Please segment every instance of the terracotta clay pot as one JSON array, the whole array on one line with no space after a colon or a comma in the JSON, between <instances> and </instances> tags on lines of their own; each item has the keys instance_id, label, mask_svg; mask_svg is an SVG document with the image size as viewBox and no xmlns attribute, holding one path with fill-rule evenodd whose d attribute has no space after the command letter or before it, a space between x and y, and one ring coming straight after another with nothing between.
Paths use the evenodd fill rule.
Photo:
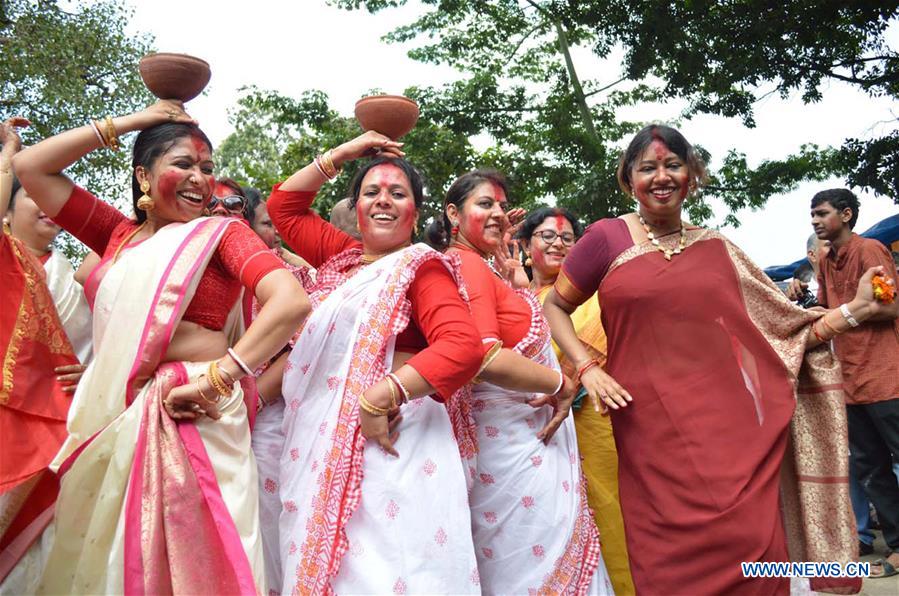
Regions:
<instances>
[{"instance_id":1,"label":"terracotta clay pot","mask_svg":"<svg viewBox=\"0 0 899 596\"><path fill-rule=\"evenodd\" d=\"M139 71L146 86L155 96L161 99L174 99L186 102L199 95L209 82L211 74L209 64L203 60L186 54L168 53L155 53L144 56L139 62Z\"/></svg>"},{"instance_id":2,"label":"terracotta clay pot","mask_svg":"<svg viewBox=\"0 0 899 596\"><path fill-rule=\"evenodd\" d=\"M362 98L355 103L355 115L363 130L374 130L394 140L398 139L413 129L419 117L419 108L416 102L404 96L386 95L376 95Z\"/></svg>"}]
</instances>

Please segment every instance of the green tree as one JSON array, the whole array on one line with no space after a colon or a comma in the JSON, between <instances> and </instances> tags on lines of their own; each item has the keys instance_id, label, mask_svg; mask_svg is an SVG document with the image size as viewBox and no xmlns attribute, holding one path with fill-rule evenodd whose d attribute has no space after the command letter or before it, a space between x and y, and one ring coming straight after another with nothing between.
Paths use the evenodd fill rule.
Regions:
<instances>
[{"instance_id":1,"label":"green tree","mask_svg":"<svg viewBox=\"0 0 899 596\"><path fill-rule=\"evenodd\" d=\"M438 88L419 90L423 111L434 122L464 134L488 133L497 141L497 163L503 164L514 178L527 184L526 200L551 197L589 219L629 209L628 201L613 182L616 159L626 138L644 124L620 118L623 108L679 96L689 100L683 118L702 112L741 117L747 126L754 126L752 110L763 86L772 82L782 95L801 88L804 101L818 101L822 82L833 78L856 84L873 94L895 94L895 53L885 48L883 36L886 25L895 19L896 3L791 1L775 3L752 0L664 2L660 0L621 0L566 2L559 0L420 0L427 9L418 19L384 36L388 42L418 42L408 55L419 61L451 65L467 75L465 80ZM703 220L712 214L706 198L718 197L732 210L727 222L736 223L733 211L745 207L759 208L770 196L793 189L800 181L850 173L849 181L882 192L890 187L890 169L879 166L858 170L866 156L879 155L896 170L895 145L857 142L839 150L806 145L795 155L765 161L753 169L735 149L716 159L704 152L713 169L711 183L690 207L692 219ZM625 54L621 70L599 78L582 77L576 64L588 49L594 64L607 64L622 48ZM362 8L375 12L405 4L407 0L328 0L333 4L350 10Z\"/></svg>"},{"instance_id":2,"label":"green tree","mask_svg":"<svg viewBox=\"0 0 899 596\"><path fill-rule=\"evenodd\" d=\"M142 83L137 67L139 59L150 51L152 40L148 35L129 36L125 30L131 15L120 0L99 0L75 5L71 13L54 0L4 0L0 7L0 119L19 114L31 120L32 125L22 131L23 142L28 145L65 130L83 125L93 118L130 113L152 102L153 98ZM130 213L129 152L101 150L93 152L70 168L68 173L80 184ZM78 246L69 239L62 242L70 254L78 252Z\"/></svg>"},{"instance_id":3,"label":"green tree","mask_svg":"<svg viewBox=\"0 0 899 596\"><path fill-rule=\"evenodd\" d=\"M312 161L315 156L328 148L332 148L362 133L356 118L342 116L328 106L328 95L320 91L308 90L298 99L284 97L276 92L250 87L245 88L236 108L231 111L230 119L235 131L222 142L215 153L219 174L233 178L240 183L266 190ZM420 168L425 179L428 197L424 211L425 219L439 211L442 195L457 174L471 168L475 162L475 152L466 137L454 133L447 128L435 124L423 117L413 131L403 137L404 149L412 162ZM324 186L315 200L315 209L326 216L335 203L345 197L351 180L359 165L357 161L345 165L341 174L334 182Z\"/></svg>"}]
</instances>

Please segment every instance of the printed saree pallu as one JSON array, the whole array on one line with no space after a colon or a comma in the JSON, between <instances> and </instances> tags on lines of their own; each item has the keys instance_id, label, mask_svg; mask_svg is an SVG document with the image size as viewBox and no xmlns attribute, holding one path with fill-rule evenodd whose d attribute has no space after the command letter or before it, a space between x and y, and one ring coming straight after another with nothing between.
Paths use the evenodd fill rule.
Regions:
<instances>
[{"instance_id":1,"label":"printed saree pallu","mask_svg":"<svg viewBox=\"0 0 899 596\"><path fill-rule=\"evenodd\" d=\"M251 594L264 592L261 553L258 534L256 475L251 453L246 411L239 388L223 402L223 419L176 422L168 417L161 403L172 387L184 383L205 371L205 363L161 362L164 352L230 219L202 218L191 222L166 226L148 240L122 253L119 261L106 269L94 302L94 359L78 386L69 419L69 437L55 462L62 480L55 522L56 537L39 589L39 593L129 593Z\"/></svg>"},{"instance_id":2,"label":"printed saree pallu","mask_svg":"<svg viewBox=\"0 0 899 596\"><path fill-rule=\"evenodd\" d=\"M281 461L280 490L282 505L280 537L284 577L283 592L296 594L361 593L480 593L479 581L472 540L464 459L474 457L471 420L464 421L464 387L442 404L428 397L400 406L403 419L399 426L398 459L386 454L377 443L366 443L359 427L358 396L387 373L392 362L396 336L408 325L412 307L405 295L421 263L439 258L458 279L456 262L418 243L382 258L347 277L341 274L359 263L361 249L352 249L335 256L318 271L318 288L311 296L314 308L289 359L283 383L285 444Z\"/></svg>"}]
</instances>

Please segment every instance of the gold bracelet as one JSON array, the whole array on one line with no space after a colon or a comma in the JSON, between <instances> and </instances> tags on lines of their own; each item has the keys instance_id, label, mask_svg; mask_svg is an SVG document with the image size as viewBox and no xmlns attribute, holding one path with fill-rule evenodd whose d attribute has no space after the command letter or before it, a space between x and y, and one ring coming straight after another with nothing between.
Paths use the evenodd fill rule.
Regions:
<instances>
[{"instance_id":1,"label":"gold bracelet","mask_svg":"<svg viewBox=\"0 0 899 596\"><path fill-rule=\"evenodd\" d=\"M374 416L386 416L390 410L375 406L368 401L363 394L359 398L359 404L362 409L368 413Z\"/></svg>"},{"instance_id":2,"label":"gold bracelet","mask_svg":"<svg viewBox=\"0 0 899 596\"><path fill-rule=\"evenodd\" d=\"M218 371L218 366L216 361L211 361L208 368L208 377L212 386L219 395L223 397L230 396L233 390L227 386L221 378Z\"/></svg>"},{"instance_id":3,"label":"gold bracelet","mask_svg":"<svg viewBox=\"0 0 899 596\"><path fill-rule=\"evenodd\" d=\"M216 361L217 367L217 371L228 376L229 377L229 381L227 384L233 385L237 383L236 379L225 368L221 365L219 361Z\"/></svg>"},{"instance_id":4,"label":"gold bracelet","mask_svg":"<svg viewBox=\"0 0 899 596\"><path fill-rule=\"evenodd\" d=\"M105 117L106 130L106 134L107 146L114 151L118 151L120 147L118 141L117 133L113 124L112 118L109 116Z\"/></svg>"},{"instance_id":5,"label":"gold bracelet","mask_svg":"<svg viewBox=\"0 0 899 596\"><path fill-rule=\"evenodd\" d=\"M217 405L221 399L221 395L215 400L211 400L205 396L205 395L202 391L200 384L200 379L207 375L199 375L196 380L196 386L198 393L203 400L213 405Z\"/></svg>"},{"instance_id":6,"label":"gold bracelet","mask_svg":"<svg viewBox=\"0 0 899 596\"><path fill-rule=\"evenodd\" d=\"M394 409L398 407L397 398L396 388L390 374L383 379L387 382L389 388L391 401L391 408L389 409Z\"/></svg>"},{"instance_id":7,"label":"gold bracelet","mask_svg":"<svg viewBox=\"0 0 899 596\"><path fill-rule=\"evenodd\" d=\"M320 155L320 161L322 168L327 176L331 179L335 178L340 174L341 170L336 167L333 161L332 150L329 149Z\"/></svg>"}]
</instances>

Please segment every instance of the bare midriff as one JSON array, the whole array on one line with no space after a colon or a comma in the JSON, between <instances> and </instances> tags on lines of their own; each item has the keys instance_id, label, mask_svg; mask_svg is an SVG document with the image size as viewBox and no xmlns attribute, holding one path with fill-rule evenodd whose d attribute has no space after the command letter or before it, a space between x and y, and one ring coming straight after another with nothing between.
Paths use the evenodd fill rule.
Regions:
<instances>
[{"instance_id":1,"label":"bare midriff","mask_svg":"<svg viewBox=\"0 0 899 596\"><path fill-rule=\"evenodd\" d=\"M204 362L220 358L225 354L229 345L224 332L209 329L195 323L181 320L177 327L163 359L168 362L176 361Z\"/></svg>"}]
</instances>

